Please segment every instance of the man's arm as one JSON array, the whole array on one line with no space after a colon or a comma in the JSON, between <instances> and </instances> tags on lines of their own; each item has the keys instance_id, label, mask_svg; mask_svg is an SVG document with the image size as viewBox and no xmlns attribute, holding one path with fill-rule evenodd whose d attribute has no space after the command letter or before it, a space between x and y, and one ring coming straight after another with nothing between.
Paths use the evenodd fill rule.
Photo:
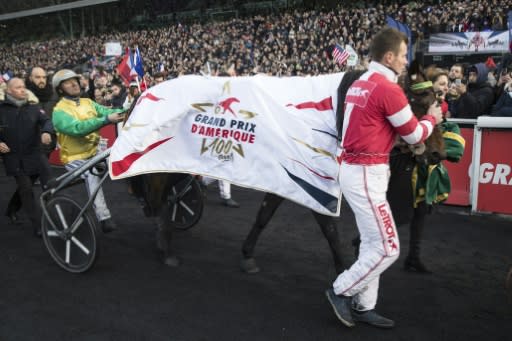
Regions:
<instances>
[{"instance_id":1,"label":"man's arm","mask_svg":"<svg viewBox=\"0 0 512 341\"><path fill-rule=\"evenodd\" d=\"M51 120L46 114L43 109L39 109L38 118L38 123L41 129L41 132L51 134L55 134L55 131Z\"/></svg>"},{"instance_id":2,"label":"man's arm","mask_svg":"<svg viewBox=\"0 0 512 341\"><path fill-rule=\"evenodd\" d=\"M389 121L395 130L401 137L405 141L409 144L416 144L425 141L431 134L435 125L442 122L442 116L441 107L436 103L432 104L425 115L419 120L415 116L412 111L403 92L399 88L395 88L394 91L388 91L387 95L388 99L385 103L386 108L386 112L391 113L386 116Z\"/></svg>"},{"instance_id":3,"label":"man's arm","mask_svg":"<svg viewBox=\"0 0 512 341\"><path fill-rule=\"evenodd\" d=\"M490 88L487 88L480 90L476 96L474 94L467 92L459 97L459 117L468 118L476 118L481 115L489 114L494 100L494 91Z\"/></svg>"},{"instance_id":4,"label":"man's arm","mask_svg":"<svg viewBox=\"0 0 512 341\"><path fill-rule=\"evenodd\" d=\"M93 101L92 100L92 104L96 111L98 115L98 117L102 117L105 118L112 114L120 113L125 111L124 109L120 108L109 108L101 105Z\"/></svg>"},{"instance_id":5,"label":"man's arm","mask_svg":"<svg viewBox=\"0 0 512 341\"><path fill-rule=\"evenodd\" d=\"M85 120L79 120L73 117L65 112L61 110L54 110L52 117L52 121L55 129L57 132L72 136L84 136L95 131L99 129L103 126L109 123L108 117L95 117Z\"/></svg>"}]
</instances>

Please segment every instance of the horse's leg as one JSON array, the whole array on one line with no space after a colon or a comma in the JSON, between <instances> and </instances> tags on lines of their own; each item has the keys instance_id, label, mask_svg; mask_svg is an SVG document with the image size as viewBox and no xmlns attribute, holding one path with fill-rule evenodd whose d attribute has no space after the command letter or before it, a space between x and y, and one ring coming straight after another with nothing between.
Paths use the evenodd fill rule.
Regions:
<instances>
[{"instance_id":1,"label":"horse's leg","mask_svg":"<svg viewBox=\"0 0 512 341\"><path fill-rule=\"evenodd\" d=\"M179 261L172 246L172 239L174 232L174 224L171 223L170 218L170 206L168 202L162 203L162 208L157 220L157 234L156 232L157 249L162 252L162 259L163 263L169 266L174 267L178 266L180 262Z\"/></svg>"},{"instance_id":2,"label":"horse's leg","mask_svg":"<svg viewBox=\"0 0 512 341\"><path fill-rule=\"evenodd\" d=\"M422 239L423 231L425 223L425 219L427 214L428 208L427 204L424 201L419 203L417 207L414 210L414 214L410 226L409 252L404 264L405 270L410 271L415 271L421 273L431 273L420 260L420 246Z\"/></svg>"},{"instance_id":3,"label":"horse's leg","mask_svg":"<svg viewBox=\"0 0 512 341\"><path fill-rule=\"evenodd\" d=\"M169 192L173 184L174 184L182 180L187 175L176 173L159 175L158 182L161 192L157 192L160 211L157 222L157 231L156 235L157 249L163 253L163 257L162 261L169 266L175 267L179 265L179 261L172 246L172 241L175 230L175 226L171 220L171 205L168 199Z\"/></svg>"},{"instance_id":4,"label":"horse's leg","mask_svg":"<svg viewBox=\"0 0 512 341\"><path fill-rule=\"evenodd\" d=\"M284 199L281 197L270 193L266 193L257 215L256 220L252 227L252 228L242 246L242 251L243 257L241 261L241 270L248 273L255 273L260 271L254 259L254 250L259 237L263 230L265 228L277 209Z\"/></svg>"},{"instance_id":5,"label":"horse's leg","mask_svg":"<svg viewBox=\"0 0 512 341\"><path fill-rule=\"evenodd\" d=\"M345 268L342 253L342 249L336 222L333 217L325 215L320 214L316 212L312 211L315 219L319 225L324 235L328 242L333 258L336 272L339 274L345 270Z\"/></svg>"}]
</instances>

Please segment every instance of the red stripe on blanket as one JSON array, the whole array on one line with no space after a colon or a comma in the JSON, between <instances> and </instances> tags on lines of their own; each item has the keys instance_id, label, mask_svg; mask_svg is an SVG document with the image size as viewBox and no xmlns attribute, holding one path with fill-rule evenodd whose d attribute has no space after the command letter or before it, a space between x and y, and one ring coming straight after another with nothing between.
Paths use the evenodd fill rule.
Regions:
<instances>
[{"instance_id":1,"label":"red stripe on blanket","mask_svg":"<svg viewBox=\"0 0 512 341\"><path fill-rule=\"evenodd\" d=\"M135 161L136 161L141 157L160 145L174 137L170 137L154 143L147 147L144 151L132 153L128 155L122 159L111 163L112 175L117 176L127 171Z\"/></svg>"}]
</instances>

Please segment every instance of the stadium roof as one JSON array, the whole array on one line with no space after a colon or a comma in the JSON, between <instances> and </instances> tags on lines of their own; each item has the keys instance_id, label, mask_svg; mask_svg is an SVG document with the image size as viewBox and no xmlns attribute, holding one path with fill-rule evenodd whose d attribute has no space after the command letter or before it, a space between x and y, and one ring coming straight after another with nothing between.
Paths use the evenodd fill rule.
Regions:
<instances>
[{"instance_id":1,"label":"stadium roof","mask_svg":"<svg viewBox=\"0 0 512 341\"><path fill-rule=\"evenodd\" d=\"M21 0L16 1L0 1L0 21L48 13L83 7L120 1L118 0L83 0L79 1L59 0Z\"/></svg>"}]
</instances>

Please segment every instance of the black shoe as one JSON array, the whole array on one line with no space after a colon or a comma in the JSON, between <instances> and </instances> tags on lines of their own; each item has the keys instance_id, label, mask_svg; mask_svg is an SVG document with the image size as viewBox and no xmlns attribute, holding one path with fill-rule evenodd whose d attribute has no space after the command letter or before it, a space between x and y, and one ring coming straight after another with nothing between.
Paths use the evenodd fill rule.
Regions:
<instances>
[{"instance_id":1,"label":"black shoe","mask_svg":"<svg viewBox=\"0 0 512 341\"><path fill-rule=\"evenodd\" d=\"M8 217L10 224L18 225L22 223L19 219L16 213L14 212L12 213L6 213L7 218Z\"/></svg>"},{"instance_id":2,"label":"black shoe","mask_svg":"<svg viewBox=\"0 0 512 341\"><path fill-rule=\"evenodd\" d=\"M378 314L375 310L372 310L361 312L352 309L352 316L354 321L366 323L373 326L380 328L394 328L395 322Z\"/></svg>"},{"instance_id":3,"label":"black shoe","mask_svg":"<svg viewBox=\"0 0 512 341\"><path fill-rule=\"evenodd\" d=\"M101 222L101 230L102 228L103 233L109 233L118 229L118 228L114 221L110 218L107 219L102 221Z\"/></svg>"},{"instance_id":4,"label":"black shoe","mask_svg":"<svg viewBox=\"0 0 512 341\"><path fill-rule=\"evenodd\" d=\"M425 274L432 274L432 270L431 272L420 260L416 258L417 259L407 257L404 263L404 270L411 272L415 272Z\"/></svg>"},{"instance_id":5,"label":"black shoe","mask_svg":"<svg viewBox=\"0 0 512 341\"><path fill-rule=\"evenodd\" d=\"M355 325L354 321L352 317L351 308L351 301L352 301L351 297L343 296L341 295L339 296L335 294L332 288L325 291L325 293L337 317L344 325L348 327L352 327Z\"/></svg>"},{"instance_id":6,"label":"black shoe","mask_svg":"<svg viewBox=\"0 0 512 341\"><path fill-rule=\"evenodd\" d=\"M240 204L232 199L231 198L229 199L222 199L222 204L225 206L232 208L239 208L240 206Z\"/></svg>"}]
</instances>

